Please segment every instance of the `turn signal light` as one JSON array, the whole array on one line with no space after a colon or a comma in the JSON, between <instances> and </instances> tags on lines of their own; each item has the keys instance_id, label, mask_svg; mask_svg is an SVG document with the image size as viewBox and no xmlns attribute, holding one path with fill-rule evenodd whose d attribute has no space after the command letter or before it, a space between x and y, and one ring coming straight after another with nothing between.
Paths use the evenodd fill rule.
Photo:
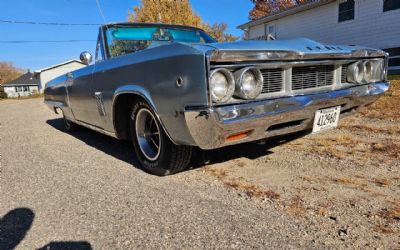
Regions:
<instances>
[{"instance_id":1,"label":"turn signal light","mask_svg":"<svg viewBox=\"0 0 400 250\"><path fill-rule=\"evenodd\" d=\"M248 137L253 130L250 130L246 131L238 133L231 135L226 138L225 142L231 142L243 139Z\"/></svg>"}]
</instances>

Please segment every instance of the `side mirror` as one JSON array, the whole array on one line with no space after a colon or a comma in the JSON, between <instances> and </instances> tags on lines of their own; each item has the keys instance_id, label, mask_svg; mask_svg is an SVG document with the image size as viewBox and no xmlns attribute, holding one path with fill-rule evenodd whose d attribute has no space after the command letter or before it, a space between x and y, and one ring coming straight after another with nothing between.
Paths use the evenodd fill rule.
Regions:
<instances>
[{"instance_id":1,"label":"side mirror","mask_svg":"<svg viewBox=\"0 0 400 250\"><path fill-rule=\"evenodd\" d=\"M85 51L80 54L80 59L83 64L88 65L92 62L92 56L89 52Z\"/></svg>"}]
</instances>

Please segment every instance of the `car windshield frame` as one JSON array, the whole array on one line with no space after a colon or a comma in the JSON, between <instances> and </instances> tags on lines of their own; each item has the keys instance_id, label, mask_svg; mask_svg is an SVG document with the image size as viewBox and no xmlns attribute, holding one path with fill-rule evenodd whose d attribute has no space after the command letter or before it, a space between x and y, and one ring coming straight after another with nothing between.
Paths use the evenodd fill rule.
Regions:
<instances>
[{"instance_id":1,"label":"car windshield frame","mask_svg":"<svg viewBox=\"0 0 400 250\"><path fill-rule=\"evenodd\" d=\"M198 28L181 26L167 25L110 25L103 27L103 33L105 49L108 58L118 57L123 55L132 54L163 43L183 42L193 44L203 44L214 43L217 41L204 31ZM117 48L121 51L110 51L117 46L114 41L121 41L119 46L123 48Z\"/></svg>"}]
</instances>

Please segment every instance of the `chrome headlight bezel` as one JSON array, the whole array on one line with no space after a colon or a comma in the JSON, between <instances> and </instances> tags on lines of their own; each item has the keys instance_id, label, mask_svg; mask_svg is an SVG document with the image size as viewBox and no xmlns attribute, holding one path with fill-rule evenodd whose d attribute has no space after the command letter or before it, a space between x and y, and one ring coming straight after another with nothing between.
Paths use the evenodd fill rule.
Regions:
<instances>
[{"instance_id":1,"label":"chrome headlight bezel","mask_svg":"<svg viewBox=\"0 0 400 250\"><path fill-rule=\"evenodd\" d=\"M358 61L348 66L347 75L347 82L358 84L371 83L384 80L384 59L372 59L370 60L364 60Z\"/></svg>"},{"instance_id":2,"label":"chrome headlight bezel","mask_svg":"<svg viewBox=\"0 0 400 250\"><path fill-rule=\"evenodd\" d=\"M228 70L224 68L217 68L219 69L215 69L210 72L209 83L209 89L212 101L217 103L221 103L229 101L232 97L234 93L235 89L235 82L233 74ZM222 74L225 77L227 85L226 92L225 90L225 95L222 97L217 96L213 88L215 86L213 82L213 76L218 73Z\"/></svg>"},{"instance_id":3,"label":"chrome headlight bezel","mask_svg":"<svg viewBox=\"0 0 400 250\"><path fill-rule=\"evenodd\" d=\"M240 98L248 100L256 99L261 93L263 88L263 77L261 72L258 68L252 67L246 67L235 72L234 74L236 82L236 88L234 94L234 95ZM254 83L254 88L252 92L253 93L246 93L246 91L244 88L244 83L245 77L248 72L250 72L254 77L255 82Z\"/></svg>"}]
</instances>

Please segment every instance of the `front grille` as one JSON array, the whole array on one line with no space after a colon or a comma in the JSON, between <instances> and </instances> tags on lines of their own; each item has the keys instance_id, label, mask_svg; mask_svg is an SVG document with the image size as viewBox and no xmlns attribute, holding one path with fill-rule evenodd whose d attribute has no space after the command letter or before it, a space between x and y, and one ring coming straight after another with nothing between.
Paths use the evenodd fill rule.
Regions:
<instances>
[{"instance_id":1,"label":"front grille","mask_svg":"<svg viewBox=\"0 0 400 250\"><path fill-rule=\"evenodd\" d=\"M293 67L292 70L292 89L297 90L313 88L326 86L333 85L334 65L318 65L320 66L315 66Z\"/></svg>"},{"instance_id":2,"label":"front grille","mask_svg":"<svg viewBox=\"0 0 400 250\"><path fill-rule=\"evenodd\" d=\"M347 70L348 66L347 65L343 65L342 67L341 76L341 83L346 83L347 81Z\"/></svg>"},{"instance_id":3,"label":"front grille","mask_svg":"<svg viewBox=\"0 0 400 250\"><path fill-rule=\"evenodd\" d=\"M283 70L280 68L276 69L265 69L261 70L261 71L263 78L263 88L262 93L269 93L278 92L282 91L283 83Z\"/></svg>"}]
</instances>

